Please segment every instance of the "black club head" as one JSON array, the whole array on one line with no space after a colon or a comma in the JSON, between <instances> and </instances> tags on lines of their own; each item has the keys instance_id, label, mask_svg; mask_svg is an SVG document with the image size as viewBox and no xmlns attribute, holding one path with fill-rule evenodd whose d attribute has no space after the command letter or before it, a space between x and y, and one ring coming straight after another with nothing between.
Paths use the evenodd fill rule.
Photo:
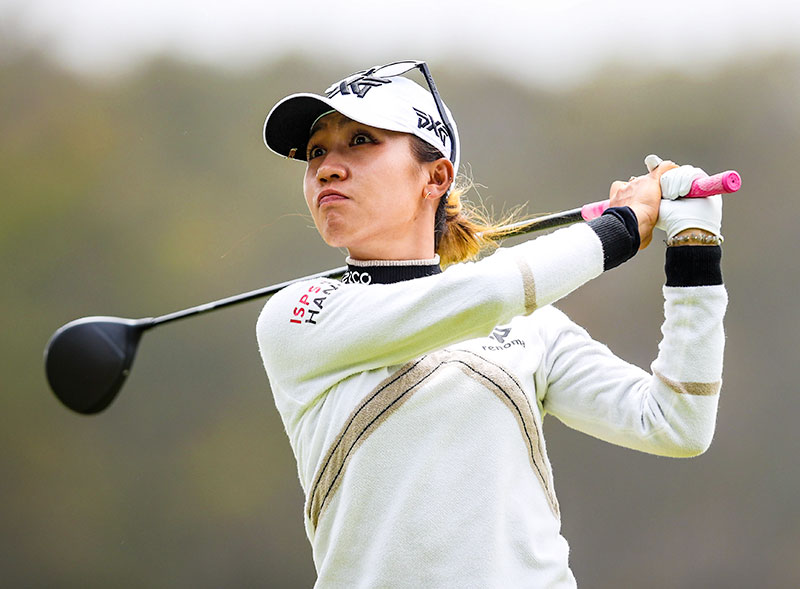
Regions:
<instances>
[{"instance_id":1,"label":"black club head","mask_svg":"<svg viewBox=\"0 0 800 589\"><path fill-rule=\"evenodd\" d=\"M67 323L53 334L45 350L45 370L50 387L58 399L70 409L83 414L92 414L100 412L110 404L118 393L130 371L142 333L153 323L151 318L137 320L112 317L87 317Z\"/></svg>"}]
</instances>

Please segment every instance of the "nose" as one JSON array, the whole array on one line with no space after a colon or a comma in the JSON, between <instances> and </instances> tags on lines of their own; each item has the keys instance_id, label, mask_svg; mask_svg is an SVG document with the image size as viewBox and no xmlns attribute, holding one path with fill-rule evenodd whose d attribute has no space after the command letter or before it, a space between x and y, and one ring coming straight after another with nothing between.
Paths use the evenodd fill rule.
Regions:
<instances>
[{"instance_id":1,"label":"nose","mask_svg":"<svg viewBox=\"0 0 800 589\"><path fill-rule=\"evenodd\" d=\"M343 180L348 177L348 172L346 164L336 153L332 151L325 155L323 161L319 166L317 170L316 177L319 182L323 184L333 180Z\"/></svg>"}]
</instances>

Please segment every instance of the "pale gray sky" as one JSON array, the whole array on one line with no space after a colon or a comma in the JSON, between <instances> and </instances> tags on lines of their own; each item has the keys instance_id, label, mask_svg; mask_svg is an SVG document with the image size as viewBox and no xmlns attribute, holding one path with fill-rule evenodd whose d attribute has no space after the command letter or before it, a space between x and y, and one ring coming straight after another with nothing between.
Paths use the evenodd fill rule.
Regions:
<instances>
[{"instance_id":1,"label":"pale gray sky","mask_svg":"<svg viewBox=\"0 0 800 589\"><path fill-rule=\"evenodd\" d=\"M385 3L378 0L327 1L319 0L254 2L245 0L0 0L0 33L12 32L15 36L48 48L69 66L79 70L109 72L122 71L145 56L166 51L219 65L245 67L292 52L324 60L341 56L365 65L401 58L425 59L435 65L436 59L478 60L535 83L554 84L575 82L611 59L641 66L684 68L702 72L721 63L784 50L800 52L800 3L795 0L672 0L661 4L634 0L587 1L583 0L476 1L472 0L397 0Z\"/></svg>"}]
</instances>

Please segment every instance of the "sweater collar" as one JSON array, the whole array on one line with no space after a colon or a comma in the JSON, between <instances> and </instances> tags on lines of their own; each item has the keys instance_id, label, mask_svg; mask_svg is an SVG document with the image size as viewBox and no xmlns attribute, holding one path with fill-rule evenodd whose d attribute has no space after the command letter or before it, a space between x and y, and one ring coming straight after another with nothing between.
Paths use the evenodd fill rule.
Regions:
<instances>
[{"instance_id":1,"label":"sweater collar","mask_svg":"<svg viewBox=\"0 0 800 589\"><path fill-rule=\"evenodd\" d=\"M434 258L419 260L380 260L364 261L347 258L347 270L342 278L342 282L346 283L367 284L387 284L399 282L441 273L439 254L435 254Z\"/></svg>"}]
</instances>

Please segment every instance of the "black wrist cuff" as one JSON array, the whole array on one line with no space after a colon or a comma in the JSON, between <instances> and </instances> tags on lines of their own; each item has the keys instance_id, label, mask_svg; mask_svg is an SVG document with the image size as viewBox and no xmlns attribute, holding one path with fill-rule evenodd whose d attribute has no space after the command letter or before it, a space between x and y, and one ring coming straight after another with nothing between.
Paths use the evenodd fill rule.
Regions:
<instances>
[{"instance_id":1,"label":"black wrist cuff","mask_svg":"<svg viewBox=\"0 0 800 589\"><path fill-rule=\"evenodd\" d=\"M667 246L665 267L666 277L666 286L686 287L693 286L707 286L724 284L721 269L722 248L718 246Z\"/></svg>"},{"instance_id":2,"label":"black wrist cuff","mask_svg":"<svg viewBox=\"0 0 800 589\"><path fill-rule=\"evenodd\" d=\"M604 257L604 271L609 270L623 263L635 255L640 245L640 238L638 228L638 223L635 213L628 207L614 207L606 210L599 218L589 221L588 225L593 229L600 239L602 244Z\"/></svg>"}]
</instances>

